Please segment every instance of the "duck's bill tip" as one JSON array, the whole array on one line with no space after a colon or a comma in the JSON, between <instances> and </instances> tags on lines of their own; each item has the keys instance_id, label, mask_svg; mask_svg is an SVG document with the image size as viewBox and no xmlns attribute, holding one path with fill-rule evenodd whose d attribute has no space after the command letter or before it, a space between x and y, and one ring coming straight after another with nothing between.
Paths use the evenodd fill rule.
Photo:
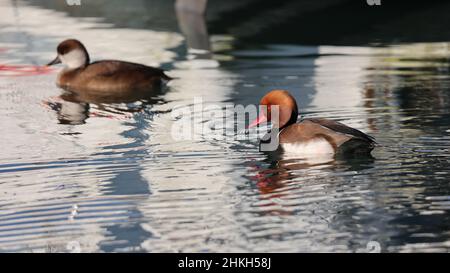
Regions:
<instances>
[{"instance_id":1,"label":"duck's bill tip","mask_svg":"<svg viewBox=\"0 0 450 273\"><path fill-rule=\"evenodd\" d=\"M47 64L45 65L47 66L51 66L56 64L60 64L61 62L61 61L58 56L56 58Z\"/></svg>"}]
</instances>

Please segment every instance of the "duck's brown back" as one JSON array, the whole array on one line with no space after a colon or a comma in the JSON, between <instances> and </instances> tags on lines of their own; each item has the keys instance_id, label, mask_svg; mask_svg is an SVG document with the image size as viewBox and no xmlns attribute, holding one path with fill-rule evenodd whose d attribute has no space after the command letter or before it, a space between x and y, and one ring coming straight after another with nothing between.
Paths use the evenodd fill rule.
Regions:
<instances>
[{"instance_id":1,"label":"duck's brown back","mask_svg":"<svg viewBox=\"0 0 450 273\"><path fill-rule=\"evenodd\" d=\"M109 92L122 92L128 90L138 90L155 88L161 86L161 80L169 80L170 78L160 69L139 64L110 60L106 60L92 63L85 67L67 71L63 70L58 78L58 85L63 88L78 90L91 90Z\"/></svg>"}]
</instances>

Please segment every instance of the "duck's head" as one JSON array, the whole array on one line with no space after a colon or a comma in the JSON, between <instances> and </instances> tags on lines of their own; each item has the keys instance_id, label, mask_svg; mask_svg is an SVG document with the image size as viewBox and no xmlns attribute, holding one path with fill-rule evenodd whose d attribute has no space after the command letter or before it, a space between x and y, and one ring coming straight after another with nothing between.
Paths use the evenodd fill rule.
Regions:
<instances>
[{"instance_id":1,"label":"duck's head","mask_svg":"<svg viewBox=\"0 0 450 273\"><path fill-rule=\"evenodd\" d=\"M260 104L261 105L267 106L267 110L260 113L259 117L248 126L249 129L265 122L272 121L273 126L277 127L281 129L287 126L296 122L298 115L298 109L297 104L295 99L288 91L284 90L273 90L268 93L261 99ZM278 120L273 119L272 110L273 106L278 106Z\"/></svg>"},{"instance_id":2,"label":"duck's head","mask_svg":"<svg viewBox=\"0 0 450 273\"><path fill-rule=\"evenodd\" d=\"M74 69L79 68L85 66L89 64L89 56L87 51L83 44L79 41L75 39L69 39L60 43L57 48L57 57L46 66L50 66L56 64L62 63L70 69Z\"/></svg>"}]
</instances>

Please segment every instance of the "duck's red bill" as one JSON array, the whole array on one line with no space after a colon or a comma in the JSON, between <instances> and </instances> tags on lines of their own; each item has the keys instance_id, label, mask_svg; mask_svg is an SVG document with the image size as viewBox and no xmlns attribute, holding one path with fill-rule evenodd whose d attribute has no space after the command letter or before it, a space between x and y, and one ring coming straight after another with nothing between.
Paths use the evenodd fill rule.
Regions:
<instances>
[{"instance_id":1,"label":"duck's red bill","mask_svg":"<svg viewBox=\"0 0 450 273\"><path fill-rule=\"evenodd\" d=\"M260 116L250 124L249 125L247 128L248 129L256 126L267 121L267 117L263 114L260 114Z\"/></svg>"}]
</instances>

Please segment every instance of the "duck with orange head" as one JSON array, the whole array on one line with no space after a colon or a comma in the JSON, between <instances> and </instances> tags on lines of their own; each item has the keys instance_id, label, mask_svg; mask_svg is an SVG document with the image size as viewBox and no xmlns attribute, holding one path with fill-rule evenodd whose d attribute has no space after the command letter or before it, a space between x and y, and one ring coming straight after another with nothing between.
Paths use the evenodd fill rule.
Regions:
<instances>
[{"instance_id":1,"label":"duck with orange head","mask_svg":"<svg viewBox=\"0 0 450 273\"><path fill-rule=\"evenodd\" d=\"M374 138L358 130L336 121L320 118L309 118L303 119L297 122L298 116L298 109L296 100L287 90L272 90L261 99L260 105L267 106L267 110L261 113L258 118L249 125L248 129L269 121L272 123L272 129L276 129L277 134L269 134L264 137L262 141L267 142L269 137L271 138L276 137L278 146L284 153L302 156L327 155L369 155L376 145ZM278 106L278 118L273 118L272 110L273 106Z\"/></svg>"}]
</instances>

